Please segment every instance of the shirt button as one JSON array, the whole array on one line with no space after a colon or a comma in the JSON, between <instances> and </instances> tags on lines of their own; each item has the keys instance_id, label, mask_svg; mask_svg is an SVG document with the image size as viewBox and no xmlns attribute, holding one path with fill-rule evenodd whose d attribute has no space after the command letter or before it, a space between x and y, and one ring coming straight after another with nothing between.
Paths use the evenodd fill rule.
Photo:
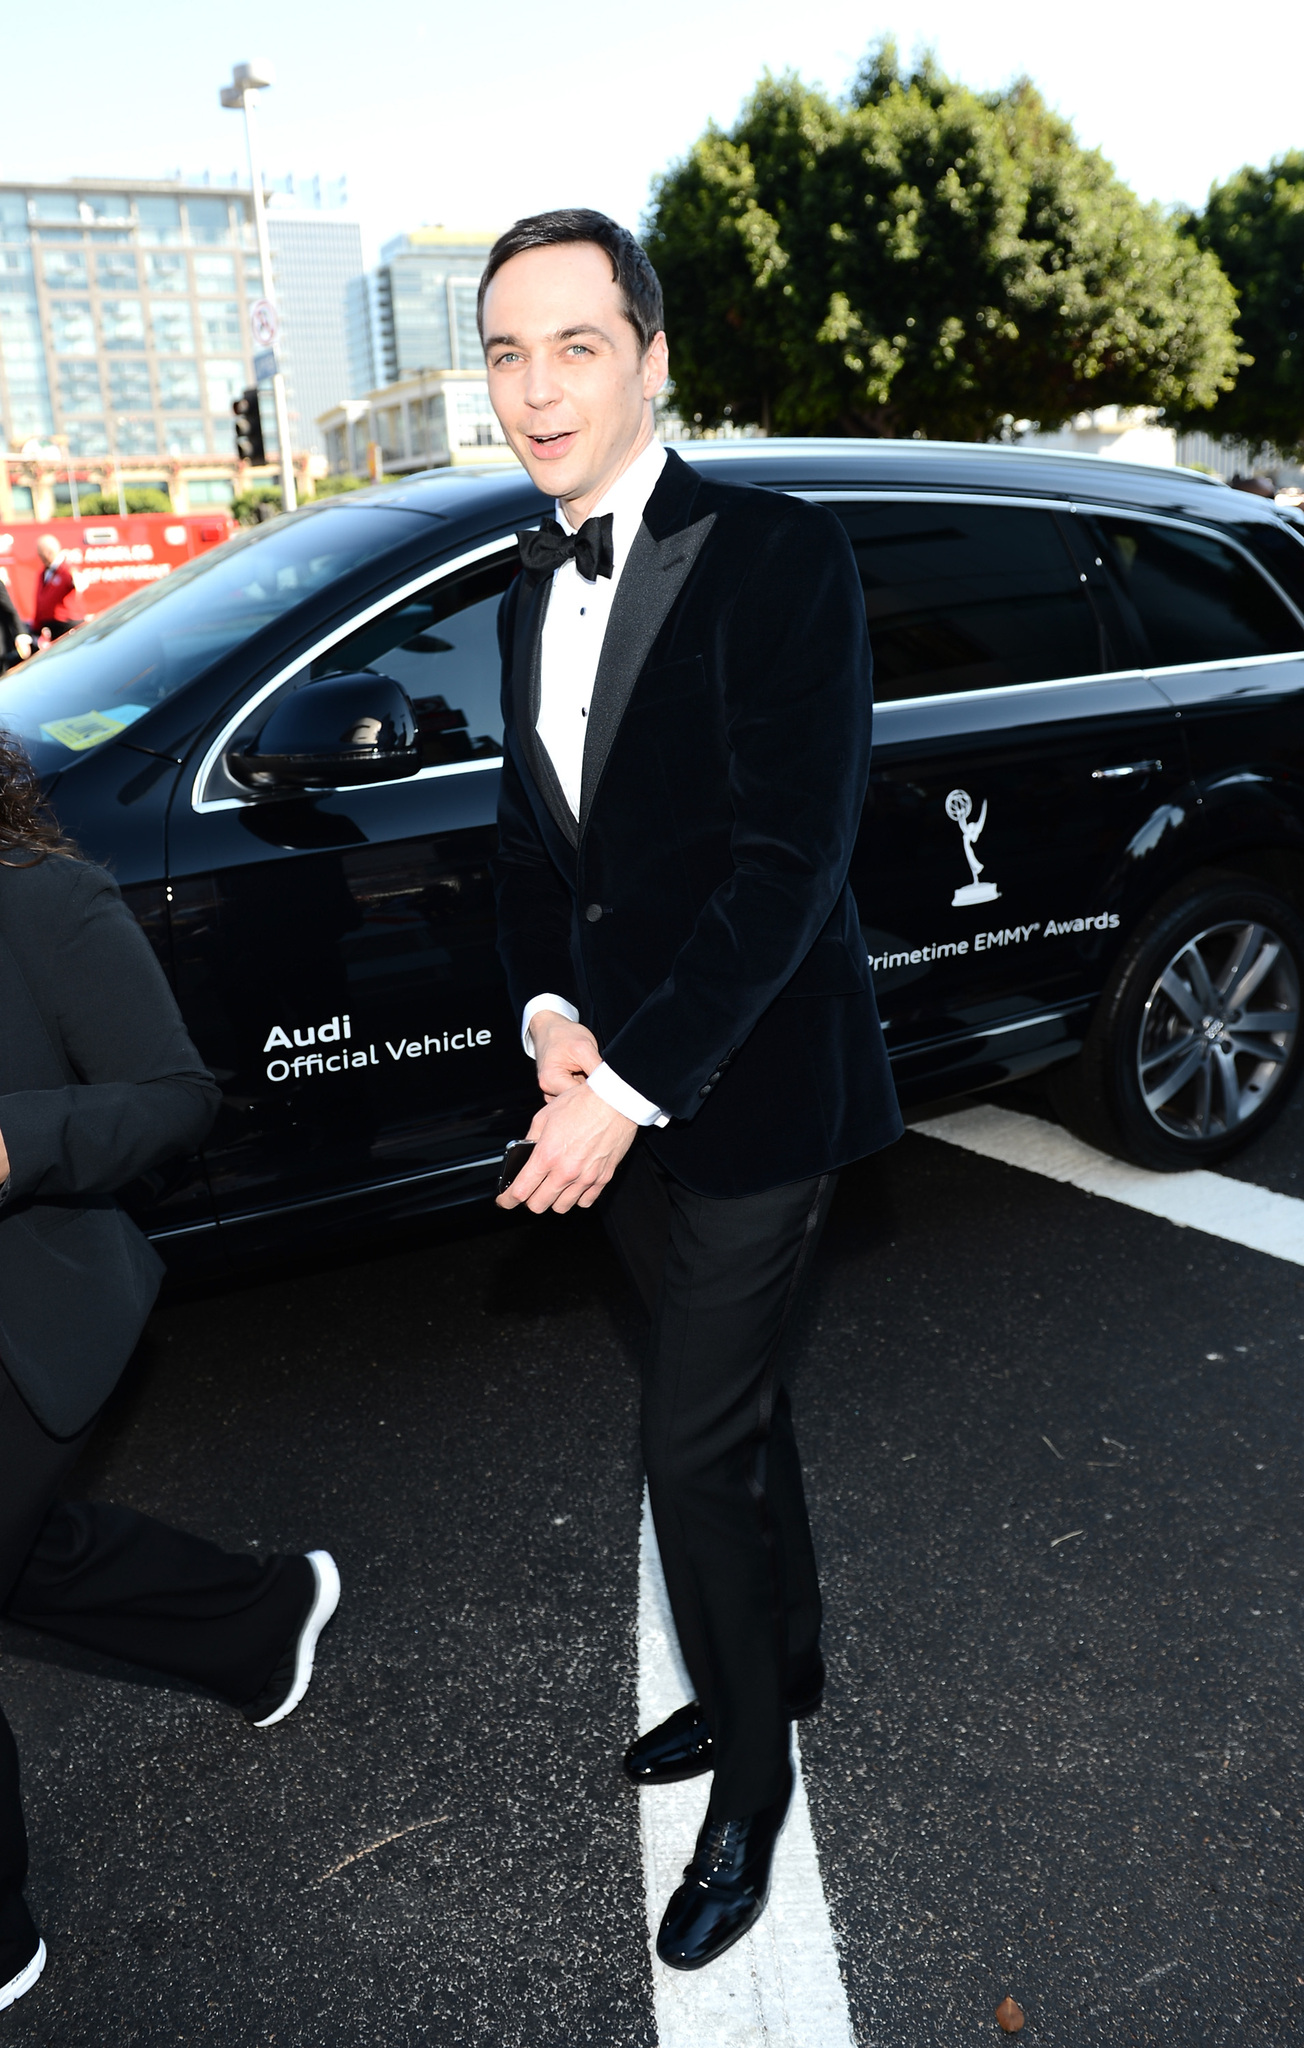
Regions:
<instances>
[{"instance_id":1,"label":"shirt button","mask_svg":"<svg viewBox=\"0 0 1304 2048\"><path fill-rule=\"evenodd\" d=\"M597 923L603 916L603 907L597 902L588 904L585 911L586 920L591 923Z\"/></svg>"}]
</instances>

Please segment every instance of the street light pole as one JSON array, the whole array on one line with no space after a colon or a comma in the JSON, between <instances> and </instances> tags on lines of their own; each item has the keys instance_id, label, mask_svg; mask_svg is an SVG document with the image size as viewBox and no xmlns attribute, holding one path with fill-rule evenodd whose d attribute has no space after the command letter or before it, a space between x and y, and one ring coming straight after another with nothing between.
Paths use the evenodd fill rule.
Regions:
<instances>
[{"instance_id":1,"label":"street light pole","mask_svg":"<svg viewBox=\"0 0 1304 2048\"><path fill-rule=\"evenodd\" d=\"M263 297L275 307L270 246L266 218L262 174L256 146L254 113L260 90L274 84L274 73L270 65L245 63L234 66L231 86L220 89L221 104L228 109L238 107L243 111ZM278 366L272 381L280 458L282 505L286 512L294 510L297 502L290 440L289 417L284 377Z\"/></svg>"},{"instance_id":2,"label":"street light pole","mask_svg":"<svg viewBox=\"0 0 1304 2048\"><path fill-rule=\"evenodd\" d=\"M79 497L69 439L64 437L63 442L73 518L80 519Z\"/></svg>"}]
</instances>

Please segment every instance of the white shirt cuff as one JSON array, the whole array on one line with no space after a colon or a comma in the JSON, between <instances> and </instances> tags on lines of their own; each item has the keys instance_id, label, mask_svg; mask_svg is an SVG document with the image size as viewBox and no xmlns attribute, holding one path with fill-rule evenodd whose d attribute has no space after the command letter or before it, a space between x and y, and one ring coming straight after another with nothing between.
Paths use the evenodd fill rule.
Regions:
<instances>
[{"instance_id":1,"label":"white shirt cuff","mask_svg":"<svg viewBox=\"0 0 1304 2048\"><path fill-rule=\"evenodd\" d=\"M609 1106L642 1127L665 1127L671 1119L656 1106L619 1077L604 1060L588 1077L588 1086Z\"/></svg>"},{"instance_id":2,"label":"white shirt cuff","mask_svg":"<svg viewBox=\"0 0 1304 2048\"><path fill-rule=\"evenodd\" d=\"M522 1018L522 1043L526 1056L532 1059L536 1056L530 1028L534 1015L543 1010L553 1011L576 1023L580 1021L578 1011L574 1005L554 994L544 993L530 1000L525 1007Z\"/></svg>"},{"instance_id":3,"label":"white shirt cuff","mask_svg":"<svg viewBox=\"0 0 1304 2048\"><path fill-rule=\"evenodd\" d=\"M670 1121L669 1116L619 1077L602 1061L588 1078L588 1084L602 1100L641 1127L665 1127ZM535 1058L535 1051L530 1027L534 1016L541 1011L552 1011L574 1022L580 1022L579 1014L574 1005L552 993L543 993L530 1000L525 1007L522 1018L522 1044L527 1057Z\"/></svg>"}]
</instances>

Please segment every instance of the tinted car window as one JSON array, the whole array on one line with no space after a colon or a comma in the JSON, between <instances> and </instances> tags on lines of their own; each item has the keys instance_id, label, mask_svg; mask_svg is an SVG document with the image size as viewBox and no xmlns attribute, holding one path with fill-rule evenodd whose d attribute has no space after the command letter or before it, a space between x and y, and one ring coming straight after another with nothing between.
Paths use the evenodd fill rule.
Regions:
<instances>
[{"instance_id":1,"label":"tinted car window","mask_svg":"<svg viewBox=\"0 0 1304 2048\"><path fill-rule=\"evenodd\" d=\"M1287 526L1284 522L1279 526L1261 522L1240 525L1237 536L1300 609L1304 609L1304 527Z\"/></svg>"},{"instance_id":2,"label":"tinted car window","mask_svg":"<svg viewBox=\"0 0 1304 2048\"><path fill-rule=\"evenodd\" d=\"M874 660L874 690L878 701L1001 687L1098 672L1110 664L1097 619L1052 513L997 505L908 503L830 505L847 528L861 575Z\"/></svg>"},{"instance_id":3,"label":"tinted car window","mask_svg":"<svg viewBox=\"0 0 1304 2048\"><path fill-rule=\"evenodd\" d=\"M64 636L36 658L0 678L0 723L18 735L42 774L62 768L89 749L110 740L222 658L238 650L340 578L431 525L416 515L388 508L332 508L325 512L309 510L241 535Z\"/></svg>"},{"instance_id":4,"label":"tinted car window","mask_svg":"<svg viewBox=\"0 0 1304 2048\"><path fill-rule=\"evenodd\" d=\"M496 622L500 598L520 566L515 546L500 558L479 564L415 594L350 635L311 665L310 679L367 668L398 681L414 701L426 766L501 754L500 667Z\"/></svg>"},{"instance_id":5,"label":"tinted car window","mask_svg":"<svg viewBox=\"0 0 1304 2048\"><path fill-rule=\"evenodd\" d=\"M1144 665L1157 667L1289 652L1304 646L1304 630L1261 575L1236 549L1212 535L1110 514L1095 514L1087 522L1135 632Z\"/></svg>"}]
</instances>

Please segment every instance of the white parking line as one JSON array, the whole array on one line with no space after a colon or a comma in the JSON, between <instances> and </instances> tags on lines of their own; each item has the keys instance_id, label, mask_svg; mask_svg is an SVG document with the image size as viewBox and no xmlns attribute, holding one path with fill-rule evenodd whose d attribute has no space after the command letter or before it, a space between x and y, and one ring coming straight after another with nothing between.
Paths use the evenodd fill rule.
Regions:
<instances>
[{"instance_id":1,"label":"white parking line","mask_svg":"<svg viewBox=\"0 0 1304 2048\"><path fill-rule=\"evenodd\" d=\"M652 1954L655 2012L660 2048L855 2048L820 1874L794 1730L793 1748L796 1782L792 1809L777 1850L770 1903L755 1929L717 1962L694 1974L667 1970ZM679 1653L646 1495L640 1542L638 1637L640 1728L654 1726L693 1696ZM709 1781L703 1779L640 1791L642 1841L649 1934L653 1944L663 1910L688 1861L705 1812Z\"/></svg>"},{"instance_id":2,"label":"white parking line","mask_svg":"<svg viewBox=\"0 0 1304 2048\"><path fill-rule=\"evenodd\" d=\"M1203 1169L1171 1174L1151 1172L1122 1162L1092 1148L1063 1129L1033 1117L987 1104L915 1123L911 1129L974 1153L1022 1168L1169 1221L1304 1266L1304 1201Z\"/></svg>"}]
</instances>

